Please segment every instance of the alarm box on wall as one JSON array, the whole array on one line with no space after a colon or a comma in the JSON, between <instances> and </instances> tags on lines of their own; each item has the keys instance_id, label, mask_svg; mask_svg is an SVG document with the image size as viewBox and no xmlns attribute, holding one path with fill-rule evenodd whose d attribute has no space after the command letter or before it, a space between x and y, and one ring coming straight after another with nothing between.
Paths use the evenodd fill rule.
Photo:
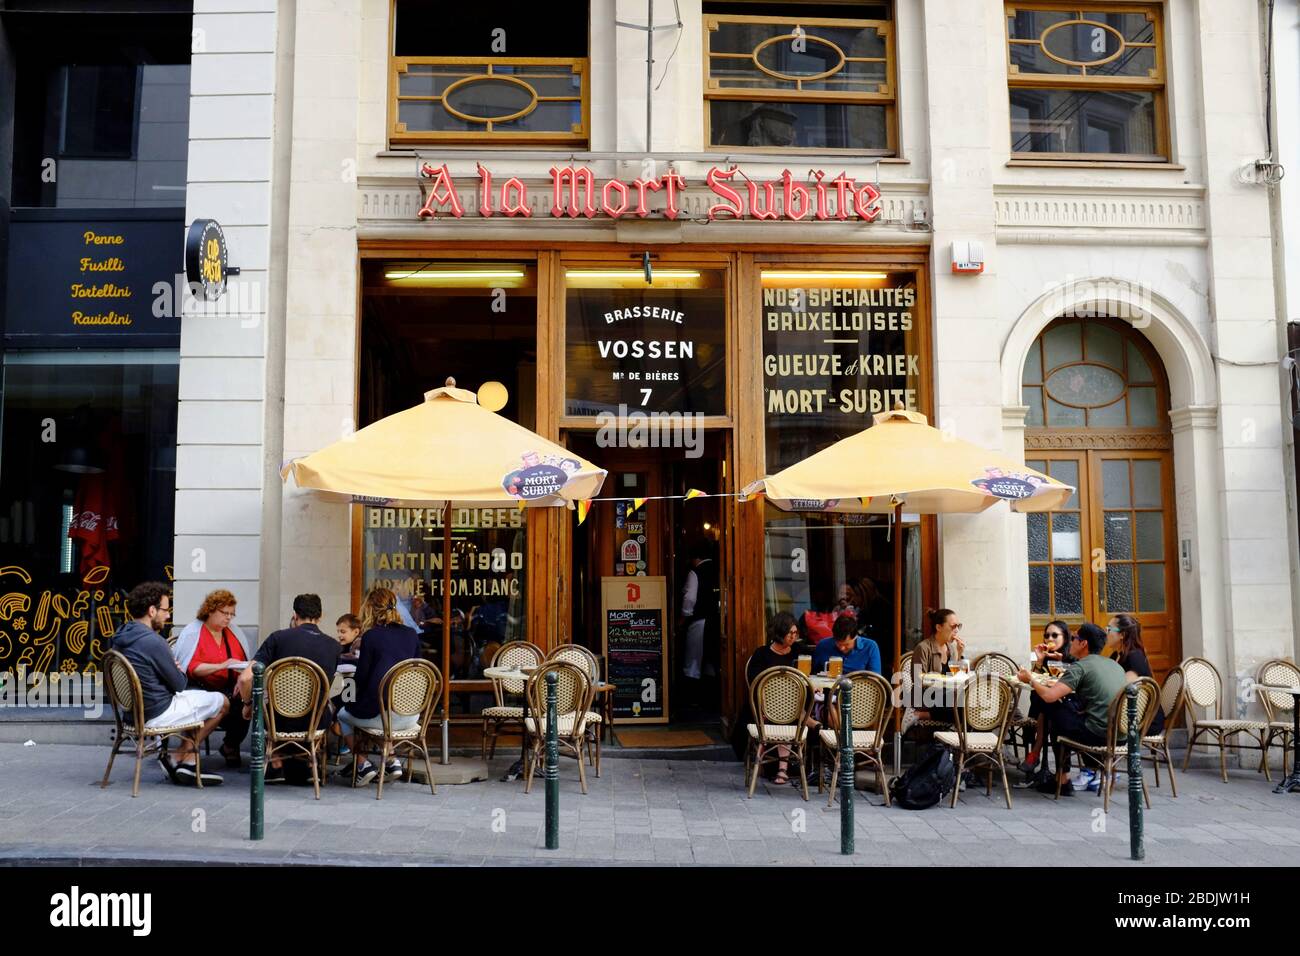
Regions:
<instances>
[{"instance_id":1,"label":"alarm box on wall","mask_svg":"<svg viewBox=\"0 0 1300 956\"><path fill-rule=\"evenodd\" d=\"M985 264L984 243L979 241L961 240L954 240L951 246L952 272L956 274L978 274L984 271Z\"/></svg>"}]
</instances>

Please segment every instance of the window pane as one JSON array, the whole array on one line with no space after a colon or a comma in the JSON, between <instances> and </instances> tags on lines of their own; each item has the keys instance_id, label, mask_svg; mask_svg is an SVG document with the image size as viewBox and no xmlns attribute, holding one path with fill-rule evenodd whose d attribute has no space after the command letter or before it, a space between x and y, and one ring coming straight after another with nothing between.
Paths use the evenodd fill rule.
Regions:
<instances>
[{"instance_id":1,"label":"window pane","mask_svg":"<svg viewBox=\"0 0 1300 956\"><path fill-rule=\"evenodd\" d=\"M1118 373L1099 365L1080 364L1060 369L1050 375L1046 384L1049 395L1069 405L1086 407L1108 405L1123 396L1124 382Z\"/></svg>"},{"instance_id":2,"label":"window pane","mask_svg":"<svg viewBox=\"0 0 1300 956\"><path fill-rule=\"evenodd\" d=\"M1156 404L1156 390L1151 387L1130 388L1129 395L1130 424L1135 427L1155 427L1158 423L1158 418Z\"/></svg>"},{"instance_id":3,"label":"window pane","mask_svg":"<svg viewBox=\"0 0 1300 956\"><path fill-rule=\"evenodd\" d=\"M1044 417L1042 395L1042 389L1037 387L1024 387L1022 391L1022 401L1028 408L1026 419L1027 426L1035 427L1044 425Z\"/></svg>"},{"instance_id":4,"label":"window pane","mask_svg":"<svg viewBox=\"0 0 1300 956\"><path fill-rule=\"evenodd\" d=\"M1130 43L1152 42L1155 38L1155 23L1144 13L1123 13L1107 12L1103 13L1084 11L1081 19L1106 24L1115 29Z\"/></svg>"},{"instance_id":5,"label":"window pane","mask_svg":"<svg viewBox=\"0 0 1300 956\"><path fill-rule=\"evenodd\" d=\"M460 119L447 112L439 101L399 100L397 115L398 121L405 124L408 131L434 131L439 132L456 131L460 132L465 131L486 132L486 124Z\"/></svg>"},{"instance_id":6,"label":"window pane","mask_svg":"<svg viewBox=\"0 0 1300 956\"><path fill-rule=\"evenodd\" d=\"M1161 470L1160 460L1148 459L1140 459L1133 462L1134 472L1134 505L1138 507L1162 507Z\"/></svg>"},{"instance_id":7,"label":"window pane","mask_svg":"<svg viewBox=\"0 0 1300 956\"><path fill-rule=\"evenodd\" d=\"M406 73L398 75L398 95L409 96L439 96L452 84L471 75L482 75L486 73L486 65L473 66L420 64L411 64Z\"/></svg>"},{"instance_id":8,"label":"window pane","mask_svg":"<svg viewBox=\"0 0 1300 956\"><path fill-rule=\"evenodd\" d=\"M1125 460L1106 459L1102 461L1103 503L1105 508L1126 508L1131 507L1129 481L1129 462Z\"/></svg>"},{"instance_id":9,"label":"window pane","mask_svg":"<svg viewBox=\"0 0 1300 956\"><path fill-rule=\"evenodd\" d=\"M1124 427L1127 423L1127 411L1126 404L1122 398L1111 405L1088 409L1087 415L1088 425L1094 427Z\"/></svg>"},{"instance_id":10,"label":"window pane","mask_svg":"<svg viewBox=\"0 0 1300 956\"><path fill-rule=\"evenodd\" d=\"M1084 324L1086 357L1088 361L1103 364L1122 372L1124 368L1123 355L1123 341L1118 332L1111 328L1094 322Z\"/></svg>"},{"instance_id":11,"label":"window pane","mask_svg":"<svg viewBox=\"0 0 1300 956\"><path fill-rule=\"evenodd\" d=\"M1016 13L1008 17L1008 34L1010 38L1036 40L1048 28L1054 25L1063 23L1074 18L1074 14L1058 11L1017 9Z\"/></svg>"},{"instance_id":12,"label":"window pane","mask_svg":"<svg viewBox=\"0 0 1300 956\"><path fill-rule=\"evenodd\" d=\"M64 68L63 128L60 155L67 157L94 158L131 158L134 144L137 68L129 64L71 65Z\"/></svg>"},{"instance_id":13,"label":"window pane","mask_svg":"<svg viewBox=\"0 0 1300 956\"><path fill-rule=\"evenodd\" d=\"M1113 61L1088 69L1089 75L1109 75L1148 78L1152 76L1156 68L1156 57L1154 47L1127 47L1121 55Z\"/></svg>"},{"instance_id":14,"label":"window pane","mask_svg":"<svg viewBox=\"0 0 1300 956\"><path fill-rule=\"evenodd\" d=\"M1049 581L1050 568L1046 566L1029 567L1030 613L1036 615L1047 615L1053 613L1051 605Z\"/></svg>"},{"instance_id":15,"label":"window pane","mask_svg":"<svg viewBox=\"0 0 1300 956\"><path fill-rule=\"evenodd\" d=\"M1052 613L1059 615L1066 614L1081 614L1083 610L1083 599L1081 567L1077 565L1058 565L1053 568L1055 583L1054 607Z\"/></svg>"},{"instance_id":16,"label":"window pane","mask_svg":"<svg viewBox=\"0 0 1300 956\"><path fill-rule=\"evenodd\" d=\"M873 105L795 102L756 102L711 100L710 104L710 143L716 146L822 148L875 150L887 150L889 146L887 131L887 112L885 107Z\"/></svg>"},{"instance_id":17,"label":"window pane","mask_svg":"<svg viewBox=\"0 0 1300 956\"><path fill-rule=\"evenodd\" d=\"M1133 589L1133 565L1124 563L1120 564L1108 563L1106 577L1107 601L1107 609L1109 613L1133 612L1136 608Z\"/></svg>"},{"instance_id":18,"label":"window pane","mask_svg":"<svg viewBox=\"0 0 1300 956\"><path fill-rule=\"evenodd\" d=\"M1051 514L1050 522L1051 528L1051 549L1052 559L1056 561L1078 561L1081 556L1080 519L1079 513L1067 513L1057 512Z\"/></svg>"},{"instance_id":19,"label":"window pane","mask_svg":"<svg viewBox=\"0 0 1300 956\"><path fill-rule=\"evenodd\" d=\"M1148 383L1154 381L1149 365L1138 347L1130 341L1127 345L1128 367L1127 377L1130 383Z\"/></svg>"},{"instance_id":20,"label":"window pane","mask_svg":"<svg viewBox=\"0 0 1300 956\"><path fill-rule=\"evenodd\" d=\"M1107 560L1131 560L1133 556L1131 517L1131 513L1127 511L1109 511L1104 513L1104 546Z\"/></svg>"},{"instance_id":21,"label":"window pane","mask_svg":"<svg viewBox=\"0 0 1300 956\"><path fill-rule=\"evenodd\" d=\"M1166 610L1165 573L1165 564L1138 564L1138 598L1139 610L1146 612L1162 612Z\"/></svg>"},{"instance_id":22,"label":"window pane","mask_svg":"<svg viewBox=\"0 0 1300 956\"><path fill-rule=\"evenodd\" d=\"M1033 561L1049 561L1047 515L1043 513L1031 513L1027 516L1028 542L1028 560Z\"/></svg>"},{"instance_id":23,"label":"window pane","mask_svg":"<svg viewBox=\"0 0 1300 956\"><path fill-rule=\"evenodd\" d=\"M1044 471L1052 477L1075 488L1076 491L1061 508L1068 509L1078 509L1078 491L1079 483L1078 462L1073 460L1055 460L1050 462L1050 470L1045 470L1036 466L1037 470Z\"/></svg>"},{"instance_id":24,"label":"window pane","mask_svg":"<svg viewBox=\"0 0 1300 956\"><path fill-rule=\"evenodd\" d=\"M1163 512L1136 512L1136 528L1137 556L1140 559L1159 559L1163 558L1164 535L1163 530Z\"/></svg>"},{"instance_id":25,"label":"window pane","mask_svg":"<svg viewBox=\"0 0 1300 956\"><path fill-rule=\"evenodd\" d=\"M1081 427L1085 425L1085 414L1083 409L1066 406L1054 401L1049 398L1047 402L1047 423L1053 427Z\"/></svg>"},{"instance_id":26,"label":"window pane","mask_svg":"<svg viewBox=\"0 0 1300 956\"><path fill-rule=\"evenodd\" d=\"M1049 372L1057 367L1082 361L1082 352L1080 324L1076 322L1068 322L1048 329L1042 336L1044 351L1044 371Z\"/></svg>"},{"instance_id":27,"label":"window pane","mask_svg":"<svg viewBox=\"0 0 1300 956\"><path fill-rule=\"evenodd\" d=\"M1025 362L1022 378L1023 384L1037 384L1043 382L1042 365L1042 360L1040 344L1036 341L1030 349Z\"/></svg>"},{"instance_id":28,"label":"window pane","mask_svg":"<svg viewBox=\"0 0 1300 956\"><path fill-rule=\"evenodd\" d=\"M1010 92L1012 121L1011 148L1014 153L1077 153L1158 156L1155 120L1155 94L1151 92L1096 89L1082 90L1059 90L1013 88Z\"/></svg>"},{"instance_id":29,"label":"window pane","mask_svg":"<svg viewBox=\"0 0 1300 956\"><path fill-rule=\"evenodd\" d=\"M575 127L580 128L582 118L580 101L562 101L558 102L541 102L528 114L516 120L494 123L492 130L502 132L555 132L568 133L573 132Z\"/></svg>"}]
</instances>

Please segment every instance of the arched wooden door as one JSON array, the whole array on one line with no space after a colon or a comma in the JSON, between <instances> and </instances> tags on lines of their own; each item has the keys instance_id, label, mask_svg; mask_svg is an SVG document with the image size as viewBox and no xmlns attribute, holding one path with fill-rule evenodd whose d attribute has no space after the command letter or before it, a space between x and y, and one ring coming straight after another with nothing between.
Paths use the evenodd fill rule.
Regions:
<instances>
[{"instance_id":1,"label":"arched wooden door","mask_svg":"<svg viewBox=\"0 0 1300 956\"><path fill-rule=\"evenodd\" d=\"M1031 624L1035 640L1049 620L1059 618L1074 626L1086 620L1105 626L1111 614L1128 613L1138 618L1153 671L1159 679L1180 660L1178 575L1176 561L1173 465L1167 380L1158 356L1142 336L1124 322L1098 317L1059 319L1047 328L1030 349L1022 376L1022 400L1028 408L1025 438L1026 463L1078 488L1078 493L1059 512L1027 516Z\"/></svg>"}]
</instances>

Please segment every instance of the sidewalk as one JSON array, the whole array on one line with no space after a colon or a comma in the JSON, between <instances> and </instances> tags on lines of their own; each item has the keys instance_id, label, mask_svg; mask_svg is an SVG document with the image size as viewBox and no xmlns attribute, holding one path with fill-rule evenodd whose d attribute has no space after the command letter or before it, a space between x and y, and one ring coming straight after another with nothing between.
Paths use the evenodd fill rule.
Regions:
<instances>
[{"instance_id":1,"label":"sidewalk","mask_svg":"<svg viewBox=\"0 0 1300 956\"><path fill-rule=\"evenodd\" d=\"M130 798L132 759L119 755L109 789L99 789L108 747L0 744L0 862L119 862L406 865L610 864L905 865L1237 866L1294 865L1300 858L1300 794L1274 795L1261 774L1231 770L1228 785L1210 768L1178 775L1179 798L1171 799L1165 776L1146 818L1146 863L1129 861L1127 798L1122 775L1108 817L1095 793L1054 800L1031 791L1013 791L1014 810L1008 811L997 791L967 790L954 811L943 806L920 812L884 808L875 794L856 794L856 856L839 854L839 806L827 810L824 795L805 803L794 788L761 783L752 800L746 800L740 763L608 759L599 780L589 773L589 795L580 795L573 760L561 761L561 849L543 850L544 788L540 779L526 796L521 782L498 782L514 753L493 760L491 782L440 787L436 795L408 782L385 786L383 801L375 801L375 786L356 791L332 781L316 802L310 787L268 786L265 807L266 835L259 844L248 841L249 796L247 770L226 772L226 785L201 791L170 785L154 761L143 767L140 797Z\"/></svg>"}]
</instances>

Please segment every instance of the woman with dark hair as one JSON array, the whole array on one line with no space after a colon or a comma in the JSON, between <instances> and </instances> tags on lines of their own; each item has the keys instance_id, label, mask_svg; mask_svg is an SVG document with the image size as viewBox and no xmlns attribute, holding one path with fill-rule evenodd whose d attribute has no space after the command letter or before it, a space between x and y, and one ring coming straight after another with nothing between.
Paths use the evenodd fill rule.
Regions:
<instances>
[{"instance_id":1,"label":"woman with dark hair","mask_svg":"<svg viewBox=\"0 0 1300 956\"><path fill-rule=\"evenodd\" d=\"M1112 652L1115 660L1126 671L1126 677L1130 683L1140 677L1154 677L1141 637L1141 624L1130 614L1118 614L1111 617L1107 629L1107 651ZM1164 716L1162 707L1157 707L1155 715L1148 731L1152 735L1159 734L1163 728Z\"/></svg>"},{"instance_id":2,"label":"woman with dark hair","mask_svg":"<svg viewBox=\"0 0 1300 956\"><path fill-rule=\"evenodd\" d=\"M1068 646L1071 636L1070 628L1064 621L1054 620L1045 625L1043 633L1043 641L1034 648L1034 657L1046 667L1047 661L1058 661L1064 664L1072 663L1074 659L1069 653ZM1044 742L1045 732L1044 705L1037 695L1031 695L1028 716L1037 721L1033 745L1028 750L1026 758L1020 763L1019 768L1032 778L1040 770L1038 762Z\"/></svg>"},{"instance_id":3,"label":"woman with dark hair","mask_svg":"<svg viewBox=\"0 0 1300 956\"><path fill-rule=\"evenodd\" d=\"M757 676L769 668L779 666L794 667L796 663L794 649L800 639L799 630L794 617L786 612L779 612L770 619L767 631L769 643L755 651L751 657L747 669L747 681L751 686ZM774 782L779 785L788 782L788 761L789 747L777 746L779 761ZM819 723L809 718L809 728L816 728ZM748 722L755 720L752 713Z\"/></svg>"},{"instance_id":4,"label":"woman with dark hair","mask_svg":"<svg viewBox=\"0 0 1300 956\"><path fill-rule=\"evenodd\" d=\"M929 673L947 673L949 662L961 659L964 655L965 649L960 633L963 626L955 611L946 608L936 609L927 609L923 616L923 622L927 635L912 651L913 706L918 719L929 719L952 722L955 716L953 707L931 707L924 703L921 675Z\"/></svg>"}]
</instances>

